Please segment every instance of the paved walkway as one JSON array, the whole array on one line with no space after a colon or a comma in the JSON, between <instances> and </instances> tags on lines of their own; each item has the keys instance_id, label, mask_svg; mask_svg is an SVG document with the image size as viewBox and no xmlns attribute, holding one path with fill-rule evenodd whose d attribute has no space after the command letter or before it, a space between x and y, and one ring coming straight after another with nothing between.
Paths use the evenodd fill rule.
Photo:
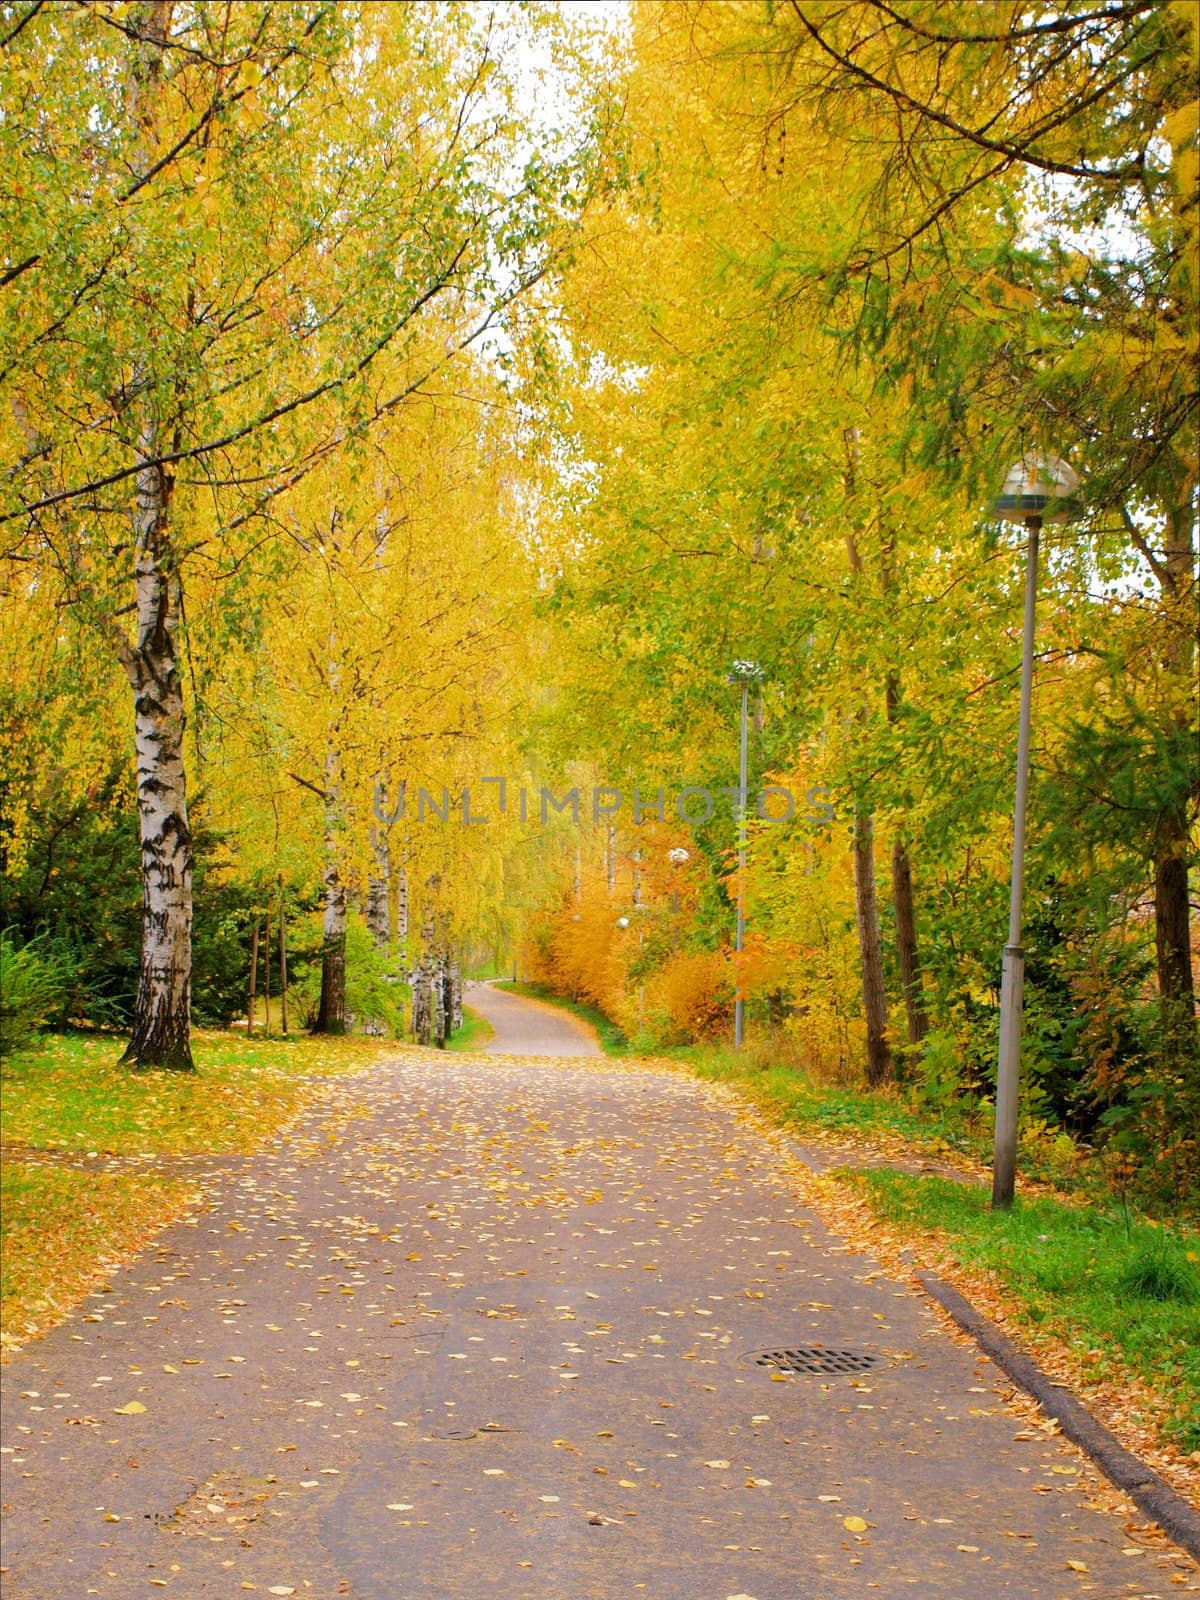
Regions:
<instances>
[{"instance_id":1,"label":"paved walkway","mask_svg":"<svg viewBox=\"0 0 1200 1600\"><path fill-rule=\"evenodd\" d=\"M74 1317L5 1368L6 1600L284 1595L371 1600L829 1600L844 1596L1065 1600L1197 1593L1194 1566L1142 1548L1118 1516L1088 1504L1096 1481L1074 1450L1008 1409L996 1369L946 1332L924 1300L842 1246L798 1200L786 1159L712 1089L678 1076L599 1061L546 1061L409 1051L372 1073L338 1082L291 1140L218 1179L207 1209L168 1231ZM793 1375L755 1364L752 1353L807 1345L844 1348L881 1363L860 1373Z\"/></svg>"},{"instance_id":2,"label":"paved walkway","mask_svg":"<svg viewBox=\"0 0 1200 1600\"><path fill-rule=\"evenodd\" d=\"M572 1057L601 1054L594 1030L562 1008L495 988L491 983L471 982L466 985L465 1002L490 1022L495 1036L482 1048L487 1052L527 1056Z\"/></svg>"}]
</instances>

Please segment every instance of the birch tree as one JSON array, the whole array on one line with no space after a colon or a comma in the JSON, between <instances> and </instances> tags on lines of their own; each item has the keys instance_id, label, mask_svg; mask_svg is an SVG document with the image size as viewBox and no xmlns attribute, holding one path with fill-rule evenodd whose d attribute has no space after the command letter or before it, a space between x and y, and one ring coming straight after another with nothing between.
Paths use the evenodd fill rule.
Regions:
<instances>
[{"instance_id":1,"label":"birch tree","mask_svg":"<svg viewBox=\"0 0 1200 1600\"><path fill-rule=\"evenodd\" d=\"M33 566L82 620L102 631L129 681L136 732L144 891L141 981L128 1059L133 1065L189 1069L190 877L185 696L181 668L189 584L199 569L232 592L279 533L278 508L303 475L400 407L542 274L587 196L587 159L577 147L520 160L511 71L512 36L527 25L517 12L457 6L145 0L137 5L36 5L9 30L0 73L6 240L0 275L0 370L4 371L3 506L8 560ZM451 329L426 366L402 365L394 388L376 376L380 354L408 350L435 306ZM245 630L259 608L240 594L226 625Z\"/></svg>"}]
</instances>

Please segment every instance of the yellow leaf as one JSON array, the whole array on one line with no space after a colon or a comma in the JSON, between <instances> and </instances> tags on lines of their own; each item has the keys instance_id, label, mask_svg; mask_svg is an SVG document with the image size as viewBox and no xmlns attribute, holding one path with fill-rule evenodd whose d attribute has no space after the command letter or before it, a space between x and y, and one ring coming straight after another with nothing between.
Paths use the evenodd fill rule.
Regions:
<instances>
[{"instance_id":1,"label":"yellow leaf","mask_svg":"<svg viewBox=\"0 0 1200 1600\"><path fill-rule=\"evenodd\" d=\"M1088 1573L1089 1569L1086 1563L1077 1560L1069 1559L1064 1563L1068 1569L1079 1573Z\"/></svg>"},{"instance_id":2,"label":"yellow leaf","mask_svg":"<svg viewBox=\"0 0 1200 1600\"><path fill-rule=\"evenodd\" d=\"M856 1533L865 1532L868 1528L868 1522L861 1517L856 1515L843 1517L843 1525L848 1531Z\"/></svg>"},{"instance_id":3,"label":"yellow leaf","mask_svg":"<svg viewBox=\"0 0 1200 1600\"><path fill-rule=\"evenodd\" d=\"M145 1413L147 1409L145 1405L136 1400L132 1400L125 1405L114 1409L115 1414L130 1415Z\"/></svg>"}]
</instances>

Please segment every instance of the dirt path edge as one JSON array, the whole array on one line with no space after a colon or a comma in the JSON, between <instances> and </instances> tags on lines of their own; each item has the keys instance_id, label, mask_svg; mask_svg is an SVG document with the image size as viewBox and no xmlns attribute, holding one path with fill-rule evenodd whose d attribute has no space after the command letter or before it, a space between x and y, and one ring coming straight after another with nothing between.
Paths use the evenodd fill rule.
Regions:
<instances>
[{"instance_id":1,"label":"dirt path edge","mask_svg":"<svg viewBox=\"0 0 1200 1600\"><path fill-rule=\"evenodd\" d=\"M1048 1417L1057 1422L1066 1436L1082 1449L1109 1479L1121 1489L1179 1545L1196 1559L1200 1559L1200 1514L1146 1463L1129 1451L1074 1396L1048 1377L1033 1359L959 1293L932 1271L920 1270L914 1275L924 1289L1010 1378L1037 1402Z\"/></svg>"}]
</instances>

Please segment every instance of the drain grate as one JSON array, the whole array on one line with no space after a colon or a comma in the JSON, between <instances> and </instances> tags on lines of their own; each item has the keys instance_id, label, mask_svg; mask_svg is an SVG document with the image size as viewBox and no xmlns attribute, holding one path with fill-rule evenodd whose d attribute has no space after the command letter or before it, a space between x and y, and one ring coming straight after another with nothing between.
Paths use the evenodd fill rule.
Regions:
<instances>
[{"instance_id":1,"label":"drain grate","mask_svg":"<svg viewBox=\"0 0 1200 1600\"><path fill-rule=\"evenodd\" d=\"M806 1374L832 1374L855 1373L875 1369L884 1363L881 1356L853 1350L815 1346L800 1346L789 1348L755 1352L747 1358L752 1365Z\"/></svg>"}]
</instances>

